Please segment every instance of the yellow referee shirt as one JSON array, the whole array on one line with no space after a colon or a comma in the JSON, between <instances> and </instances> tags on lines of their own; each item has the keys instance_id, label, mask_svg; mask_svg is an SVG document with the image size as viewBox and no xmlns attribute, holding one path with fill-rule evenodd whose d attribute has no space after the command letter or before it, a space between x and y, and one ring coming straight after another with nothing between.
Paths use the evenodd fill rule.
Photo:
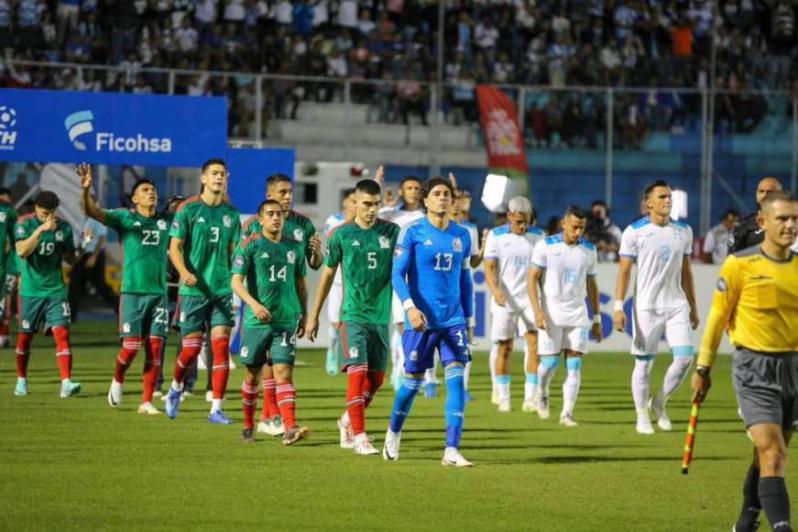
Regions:
<instances>
[{"instance_id":1,"label":"yellow referee shirt","mask_svg":"<svg viewBox=\"0 0 798 532\"><path fill-rule=\"evenodd\" d=\"M705 330L697 364L703 366L712 366L723 333L728 323L731 343L736 346L767 353L798 352L798 254L793 252L787 260L779 260L766 256L757 245L729 256L723 264L713 297L712 305Z\"/></svg>"}]
</instances>

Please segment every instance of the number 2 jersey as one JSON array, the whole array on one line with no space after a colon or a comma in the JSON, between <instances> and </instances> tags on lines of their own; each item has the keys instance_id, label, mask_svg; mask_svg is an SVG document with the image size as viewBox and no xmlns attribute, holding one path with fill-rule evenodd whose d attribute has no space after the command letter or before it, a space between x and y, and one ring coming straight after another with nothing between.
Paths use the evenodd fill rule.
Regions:
<instances>
[{"instance_id":1,"label":"number 2 jersey","mask_svg":"<svg viewBox=\"0 0 798 532\"><path fill-rule=\"evenodd\" d=\"M58 218L55 230L42 232L37 248L31 254L24 258L20 258L20 268L21 278L20 295L30 297L63 297L67 294L63 280L62 263L64 254L75 252L72 227L66 222ZM14 237L16 242L27 240L42 223L35 214L35 212L19 218L14 230Z\"/></svg>"},{"instance_id":2,"label":"number 2 jersey","mask_svg":"<svg viewBox=\"0 0 798 532\"><path fill-rule=\"evenodd\" d=\"M167 255L169 239L169 223L167 218L159 214L149 217L143 216L135 210L121 209L105 210L105 221L107 226L117 231L122 251L123 261L121 292L126 294L163 295L167 293Z\"/></svg>"},{"instance_id":3,"label":"number 2 jersey","mask_svg":"<svg viewBox=\"0 0 798 532\"><path fill-rule=\"evenodd\" d=\"M239 211L229 204L224 202L216 206L208 206L198 195L187 199L179 206L172 224L169 236L183 240L183 255L187 269L197 277L197 284L193 286L182 285L178 293L182 296L214 297L230 295L232 291L230 284L231 248L239 243L241 229Z\"/></svg>"}]
</instances>

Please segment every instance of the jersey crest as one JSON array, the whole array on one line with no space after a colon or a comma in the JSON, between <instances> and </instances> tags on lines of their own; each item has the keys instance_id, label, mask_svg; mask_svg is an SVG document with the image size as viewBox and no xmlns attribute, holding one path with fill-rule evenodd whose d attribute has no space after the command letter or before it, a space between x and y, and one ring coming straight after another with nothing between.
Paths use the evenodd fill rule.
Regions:
<instances>
[{"instance_id":1,"label":"jersey crest","mask_svg":"<svg viewBox=\"0 0 798 532\"><path fill-rule=\"evenodd\" d=\"M388 238L384 236L380 236L379 239L379 244L381 249L389 249L390 247L390 242Z\"/></svg>"},{"instance_id":2,"label":"jersey crest","mask_svg":"<svg viewBox=\"0 0 798 532\"><path fill-rule=\"evenodd\" d=\"M291 250L287 252L286 257L288 263L293 265L294 264L295 264L296 259L296 255L294 251Z\"/></svg>"},{"instance_id":3,"label":"jersey crest","mask_svg":"<svg viewBox=\"0 0 798 532\"><path fill-rule=\"evenodd\" d=\"M231 219L228 215L224 215L222 219L222 220L224 227L228 228L231 227L232 223Z\"/></svg>"},{"instance_id":4,"label":"jersey crest","mask_svg":"<svg viewBox=\"0 0 798 532\"><path fill-rule=\"evenodd\" d=\"M462 252L463 247L462 242L460 238L454 238L452 242L453 251L458 252Z\"/></svg>"},{"instance_id":5,"label":"jersey crest","mask_svg":"<svg viewBox=\"0 0 798 532\"><path fill-rule=\"evenodd\" d=\"M298 242L302 241L304 237L304 231L300 228L298 228L293 231L293 235L294 239Z\"/></svg>"},{"instance_id":6,"label":"jersey crest","mask_svg":"<svg viewBox=\"0 0 798 532\"><path fill-rule=\"evenodd\" d=\"M167 228L167 222L164 220L158 220L157 225L159 230L166 230Z\"/></svg>"},{"instance_id":7,"label":"jersey crest","mask_svg":"<svg viewBox=\"0 0 798 532\"><path fill-rule=\"evenodd\" d=\"M63 232L59 230L55 232L55 240L58 242L62 242L64 238Z\"/></svg>"}]
</instances>

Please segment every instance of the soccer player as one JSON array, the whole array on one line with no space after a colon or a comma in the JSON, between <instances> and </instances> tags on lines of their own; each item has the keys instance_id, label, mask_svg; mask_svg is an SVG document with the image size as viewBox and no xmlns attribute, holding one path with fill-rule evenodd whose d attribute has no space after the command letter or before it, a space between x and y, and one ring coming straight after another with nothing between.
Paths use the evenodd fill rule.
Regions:
<instances>
[{"instance_id":1,"label":"soccer player","mask_svg":"<svg viewBox=\"0 0 798 532\"><path fill-rule=\"evenodd\" d=\"M321 241L312 223L308 218L292 209L293 199L293 184L289 176L279 173L275 173L266 179L266 198L278 201L282 207L285 220L283 228L283 235L302 244L305 260L312 269L316 270L322 265ZM263 378L264 398L260 421L257 428L258 432L279 436L285 434L276 397L276 382L270 366L264 366L262 374ZM256 215L244 222L243 235L247 236L261 231L260 223Z\"/></svg>"},{"instance_id":2,"label":"soccer player","mask_svg":"<svg viewBox=\"0 0 798 532\"><path fill-rule=\"evenodd\" d=\"M114 375L108 394L108 404L115 409L122 402L122 390L126 372L143 345L145 353L142 399L137 413L153 415L161 413L151 403L160 369L160 354L168 333L169 321L169 310L167 297L166 276L169 225L166 218L157 212L158 193L153 182L143 179L135 182L131 194L131 200L135 206L134 211L123 208L111 210L100 209L91 192L92 182L92 172L90 164L80 164L77 169L82 191L81 204L87 216L117 231L123 254L122 281L120 304L119 330L122 346L117 356Z\"/></svg>"},{"instance_id":3,"label":"soccer player","mask_svg":"<svg viewBox=\"0 0 798 532\"><path fill-rule=\"evenodd\" d=\"M254 420L262 369L265 364L272 366L276 382L277 403L284 427L283 445L291 445L309 435L309 428L296 425L296 393L292 378L296 347L296 338L303 336L306 311L307 291L305 282L306 268L302 244L283 235L284 215L280 202L267 198L258 207L260 231L247 237L236 250L233 260L231 287L246 305L240 359L245 368L245 377L242 386L244 425L242 436L245 442L254 442Z\"/></svg>"},{"instance_id":4,"label":"soccer player","mask_svg":"<svg viewBox=\"0 0 798 532\"><path fill-rule=\"evenodd\" d=\"M374 180L366 179L358 182L355 188L355 219L337 228L328 240L326 260L307 327L311 341L316 337L320 312L340 265L343 279L343 294L341 334L338 351L339 366L348 374L346 411L339 421L341 448L353 448L356 454L369 455L378 453L369 440L365 431L365 409L370 405L383 382L387 368L389 344L388 335L392 299L391 264L399 228L396 224L379 219L377 215L381 199L381 188Z\"/></svg>"},{"instance_id":5,"label":"soccer player","mask_svg":"<svg viewBox=\"0 0 798 532\"><path fill-rule=\"evenodd\" d=\"M549 418L549 386L560 360L559 356L564 350L566 361L567 377L563 384L563 406L559 421L563 427L575 427L574 410L581 383L582 356L587 352L589 318L584 298L588 297L593 310L592 334L597 341L601 341L601 325L599 307L599 293L596 278L597 251L594 245L583 238L588 213L573 205L566 210L562 220L562 232L538 241L534 248L528 282L529 295L534 311L539 334L538 351L539 356L538 373L539 382L538 399L538 414L541 419ZM539 285L542 281L543 294L541 298Z\"/></svg>"},{"instance_id":6,"label":"soccer player","mask_svg":"<svg viewBox=\"0 0 798 532\"><path fill-rule=\"evenodd\" d=\"M683 382L689 370L694 354L692 332L699 324L690 259L692 251L693 234L689 225L670 219L672 204L671 189L665 181L659 180L648 185L644 192L644 201L649 214L627 227L623 234L620 251L620 264L616 287L614 311L614 326L619 332L626 329L626 316L623 307L633 265L637 267L633 314L633 336L631 352L636 358L631 381L632 393L637 415L636 429L639 434L649 435L655 433L648 413L650 408L661 430L668 431L673 429L665 408L668 400ZM657 395L649 401L650 375L658 344L664 333L673 354L673 360L665 375L662 388Z\"/></svg>"},{"instance_id":7,"label":"soccer player","mask_svg":"<svg viewBox=\"0 0 798 532\"><path fill-rule=\"evenodd\" d=\"M759 511L764 510L773 531L790 532L790 503L785 481L787 447L798 424L798 281L798 254L790 250L798 235L798 203L784 192L771 192L760 202L759 223L764 232L762 244L730 255L723 264L714 294L692 384L695 399L704 401L711 383L710 374L723 333L728 328L731 342L735 348L732 366L732 379L740 411L754 446L754 455L743 485L743 502L741 512L733 529L738 532L757 530Z\"/></svg>"},{"instance_id":8,"label":"soccer player","mask_svg":"<svg viewBox=\"0 0 798 532\"><path fill-rule=\"evenodd\" d=\"M498 347L496 370L500 412L511 411L510 394L510 358L518 324L523 324L523 333L529 355L525 361L526 382L522 410L527 412L536 410L535 400L538 381L538 367L537 352L538 334L535 323L535 316L527 290L528 272L531 265L532 253L536 243L545 237L543 230L530 226L532 206L529 200L521 195L510 199L508 206L508 224L495 228L488 233L485 246L485 277L492 294L491 311L492 316L491 339Z\"/></svg>"},{"instance_id":9,"label":"soccer player","mask_svg":"<svg viewBox=\"0 0 798 532\"><path fill-rule=\"evenodd\" d=\"M169 418L177 417L187 372L200 353L206 328L210 327L210 340L213 357L212 400L208 421L218 424L233 424L224 413L222 407L229 374L229 336L234 320L232 308L232 290L230 284L230 264L233 251L240 238L240 216L238 210L224 201L229 175L225 162L220 159L211 159L203 163L201 177L203 189L200 195L191 197L181 204L176 213L170 232L169 256L181 277L179 322L181 331L182 348L175 367L173 380L165 402L165 409Z\"/></svg>"},{"instance_id":10,"label":"soccer player","mask_svg":"<svg viewBox=\"0 0 798 532\"><path fill-rule=\"evenodd\" d=\"M83 255L83 246L76 252L71 225L56 217L56 211L60 203L58 196L52 191L40 191L34 199L35 211L19 218L14 229L16 251L21 260L20 316L17 343L17 382L14 395L25 397L28 393L27 369L34 332L44 327L50 329L56 344L56 357L60 372L61 382L60 396L65 399L80 392L81 384L71 381L72 357L69 335L69 323L70 311L63 279L62 261L73 264Z\"/></svg>"},{"instance_id":11,"label":"soccer player","mask_svg":"<svg viewBox=\"0 0 798 532\"><path fill-rule=\"evenodd\" d=\"M408 175L401 180L398 190L400 202L395 208L385 208L380 211L380 217L396 224L403 229L415 221L424 217L424 213L421 198L422 183L419 177ZM395 292L392 299L392 321L393 329L391 335L391 349L392 369L391 380L394 390L398 390L401 385L404 363L404 355L402 349L402 337L405 319L405 312Z\"/></svg>"},{"instance_id":12,"label":"soccer player","mask_svg":"<svg viewBox=\"0 0 798 532\"><path fill-rule=\"evenodd\" d=\"M445 466L468 467L474 465L464 458L459 451L465 409L464 366L471 360L467 321L473 314L473 287L470 269L470 237L466 229L450 221L449 211L455 190L448 180L436 176L424 184L422 195L428 214L404 229L398 238L393 266L392 283L407 316L402 342L405 359L405 380L396 395L383 450L385 460L398 460L402 426L410 412L415 396L422 386L425 369L432 367L435 350L439 351L444 371L447 391L446 408L446 446L442 462Z\"/></svg>"},{"instance_id":13,"label":"soccer player","mask_svg":"<svg viewBox=\"0 0 798 532\"><path fill-rule=\"evenodd\" d=\"M326 372L332 377L338 373L338 331L340 323L341 309L343 298L343 283L340 269L334 277L327 305L327 313L330 324L328 330L329 341L326 360ZM343 224L352 221L355 215L355 188L348 188L343 191L342 208L340 212L330 215L325 222L323 232L328 242L334 230Z\"/></svg>"},{"instance_id":14,"label":"soccer player","mask_svg":"<svg viewBox=\"0 0 798 532\"><path fill-rule=\"evenodd\" d=\"M6 347L9 343L9 330L12 300L11 296L15 290L16 282L16 254L14 248L14 226L17 220L17 214L11 200L10 190L5 187L0 187L0 284L0 333L0 347Z\"/></svg>"}]
</instances>

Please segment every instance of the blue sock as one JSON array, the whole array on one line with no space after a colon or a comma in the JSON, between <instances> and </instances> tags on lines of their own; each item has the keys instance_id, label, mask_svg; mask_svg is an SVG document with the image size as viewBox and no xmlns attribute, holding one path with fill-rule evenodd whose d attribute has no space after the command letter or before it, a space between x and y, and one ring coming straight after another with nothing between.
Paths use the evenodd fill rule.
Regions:
<instances>
[{"instance_id":1,"label":"blue sock","mask_svg":"<svg viewBox=\"0 0 798 532\"><path fill-rule=\"evenodd\" d=\"M526 383L529 384L534 385L538 385L539 380L538 377L537 373L527 373L525 374L526 378Z\"/></svg>"},{"instance_id":2,"label":"blue sock","mask_svg":"<svg viewBox=\"0 0 798 532\"><path fill-rule=\"evenodd\" d=\"M393 408L390 419L390 430L395 433L401 432L403 424L410 412L414 399L416 395L423 385L423 379L417 379L405 377L403 382L396 394Z\"/></svg>"},{"instance_id":3,"label":"blue sock","mask_svg":"<svg viewBox=\"0 0 798 532\"><path fill-rule=\"evenodd\" d=\"M446 419L447 447L451 447L458 448L460 442L464 417L465 398L464 381L464 367L449 367L445 369L445 379L447 391L447 395L445 407Z\"/></svg>"}]
</instances>

